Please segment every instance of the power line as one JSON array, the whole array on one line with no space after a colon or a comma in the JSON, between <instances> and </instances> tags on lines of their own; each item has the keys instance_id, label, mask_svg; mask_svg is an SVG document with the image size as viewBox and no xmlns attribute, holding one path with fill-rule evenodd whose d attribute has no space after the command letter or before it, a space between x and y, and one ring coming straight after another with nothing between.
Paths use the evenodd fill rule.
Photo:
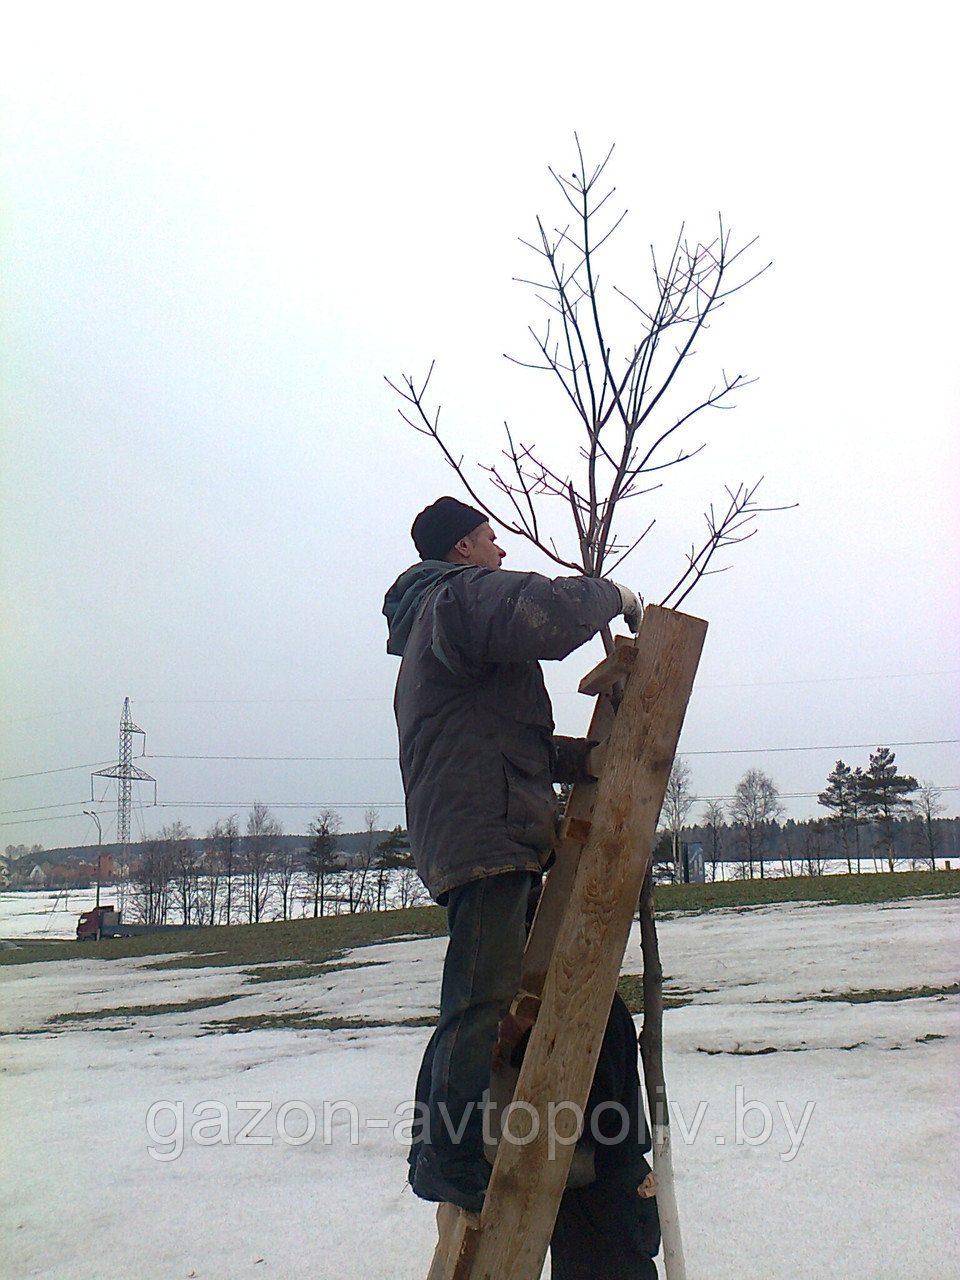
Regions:
<instances>
[{"instance_id":1,"label":"power line","mask_svg":"<svg viewBox=\"0 0 960 1280\"><path fill-rule=\"evenodd\" d=\"M895 748L940 745L960 745L960 739L894 741L882 739L854 744L830 744L795 746L683 750L677 753L681 756L709 756L811 752L843 750L869 750L880 744ZM146 753L140 758L160 760L239 762L328 763L360 763L379 762L396 763L398 756L337 756L237 755L205 754L161 754ZM91 768L90 763L18 775L0 776L0 782L19 780L70 771Z\"/></svg>"},{"instance_id":2,"label":"power line","mask_svg":"<svg viewBox=\"0 0 960 1280\"><path fill-rule=\"evenodd\" d=\"M299 802L282 802L270 801L267 807L274 809L298 809L319 811L325 808L358 810L369 809L403 810L405 806L403 802L339 802L321 801ZM236 810L248 808L252 802L248 801L236 802L204 802L172 801L143 806L147 808L182 808ZM0 821L0 827L20 826L62 820L74 820L82 816L82 810L71 813L63 814L50 814L37 818L18 818L13 821ZM36 810L24 810L21 812L36 812ZM85 804L90 802L84 801L79 803Z\"/></svg>"},{"instance_id":3,"label":"power line","mask_svg":"<svg viewBox=\"0 0 960 1280\"><path fill-rule=\"evenodd\" d=\"M153 699L137 700L137 705L185 706L270 705L321 705L327 703L388 703L392 694L367 696L324 696L304 698L171 699ZM697 687L702 690L709 689L792 686L796 685L931 678L960 674L960 667L936 671L819 677L791 680L736 682L712 684L700 683ZM78 708L64 709L24 716L0 716L0 723L10 724L62 715L83 714L104 709L107 704ZM553 696L571 696L576 691L568 690Z\"/></svg>"},{"instance_id":4,"label":"power line","mask_svg":"<svg viewBox=\"0 0 960 1280\"><path fill-rule=\"evenodd\" d=\"M818 797L821 792L797 793L777 792L780 799L791 799L800 798L809 799ZM733 795L722 795L718 796L702 795L695 796L695 802L707 800L732 800L737 798ZM960 785L955 786L938 786L934 789L939 793L947 793L960 792Z\"/></svg>"},{"instance_id":5,"label":"power line","mask_svg":"<svg viewBox=\"0 0 960 1280\"><path fill-rule=\"evenodd\" d=\"M338 801L320 800L298 801L280 801L273 800L265 802L268 807L278 809L319 809L404 808L404 801ZM156 808L189 808L242 809L249 806L253 801L245 800L225 802L179 800L168 800L140 806L145 809ZM778 792L781 799L815 798L819 796L819 792ZM11 813L30 813L52 808L70 807L66 804L43 806L6 812ZM733 795L697 795L696 800L713 800L734 799ZM943 793L960 792L960 785L936 786L936 792ZM82 801L69 804L81 804L90 802ZM9 822L0 825L16 825Z\"/></svg>"},{"instance_id":6,"label":"power line","mask_svg":"<svg viewBox=\"0 0 960 1280\"><path fill-rule=\"evenodd\" d=\"M268 801L267 806L273 809L287 809L320 810L325 808L350 810L371 809L401 810L405 808L404 802L364 801L339 802L333 801L286 802L280 801ZM251 801L223 802L165 801L142 807L149 808L181 808L235 810L242 810L250 805ZM65 814L51 814L38 818L19 818L14 821L0 821L0 827L18 826L63 820L74 820L82 816L82 811ZM788 793L780 792L780 799L812 799L818 797L819 792ZM732 795L699 795L694 798L696 803L707 801L729 801L736 798ZM944 794L960 792L960 784L936 787L939 793ZM37 812L35 808L15 812ZM76 802L83 805L89 801ZM66 807L59 805L50 807Z\"/></svg>"},{"instance_id":7,"label":"power line","mask_svg":"<svg viewBox=\"0 0 960 1280\"><path fill-rule=\"evenodd\" d=\"M84 800L77 802L63 802L39 806L32 806L19 809L5 809L3 812L5 816L15 814L37 812L58 808L66 808L93 802L88 802Z\"/></svg>"},{"instance_id":8,"label":"power line","mask_svg":"<svg viewBox=\"0 0 960 1280\"><path fill-rule=\"evenodd\" d=\"M0 777L0 782L25 779L72 771L91 769L108 765L110 761L99 761L80 765L62 767L17 775L11 775Z\"/></svg>"},{"instance_id":9,"label":"power line","mask_svg":"<svg viewBox=\"0 0 960 1280\"><path fill-rule=\"evenodd\" d=\"M697 684L698 689L712 689L766 687L780 687L816 684L927 678L960 674L960 668L941 671L885 674L879 675L863 675L820 677L791 680L759 681L713 684Z\"/></svg>"},{"instance_id":10,"label":"power line","mask_svg":"<svg viewBox=\"0 0 960 1280\"><path fill-rule=\"evenodd\" d=\"M372 762L396 762L397 755L356 757L260 755L174 754L151 754L144 757L149 759L257 762L306 762L315 763L326 762L349 763ZM831 744L807 746L770 747L679 751L679 755L717 756L722 755L845 750L858 749L873 749L881 744L877 742L852 744ZM942 740L883 741L883 745L890 747L903 747L937 745L954 745L960 743L960 739L940 739Z\"/></svg>"},{"instance_id":11,"label":"power line","mask_svg":"<svg viewBox=\"0 0 960 1280\"><path fill-rule=\"evenodd\" d=\"M82 816L82 812L76 812L74 813L57 815L51 814L41 818L29 818L19 819L15 821L0 821L0 827L29 825L44 822L48 823L61 820L75 820Z\"/></svg>"},{"instance_id":12,"label":"power line","mask_svg":"<svg viewBox=\"0 0 960 1280\"><path fill-rule=\"evenodd\" d=\"M747 754L761 754L862 749L870 750L882 744L876 742L868 743L822 745L820 746L803 746L733 749L678 751L677 755L684 756L703 755L707 756ZM960 743L960 739L944 739L942 740L924 740L882 743L888 747L903 747L937 745L954 745Z\"/></svg>"},{"instance_id":13,"label":"power line","mask_svg":"<svg viewBox=\"0 0 960 1280\"><path fill-rule=\"evenodd\" d=\"M265 802L269 808L280 809L322 809L401 808L405 807L404 802L363 801L343 802L313 800L288 802L278 801ZM243 809L253 803L249 801L225 802L163 801L146 808L189 808Z\"/></svg>"},{"instance_id":14,"label":"power line","mask_svg":"<svg viewBox=\"0 0 960 1280\"><path fill-rule=\"evenodd\" d=\"M264 762L345 762L349 763L368 762L397 762L397 755L365 757L299 756L262 756L240 755L208 755L152 754L143 757L153 760L196 760Z\"/></svg>"},{"instance_id":15,"label":"power line","mask_svg":"<svg viewBox=\"0 0 960 1280\"><path fill-rule=\"evenodd\" d=\"M325 801L296 801L292 802L270 801L265 803L271 808L403 808L405 802L361 801L347 802ZM205 807L235 809L250 805L251 801L225 802L164 801L144 808L160 807ZM821 792L806 792L800 793L778 792L779 796L784 799L817 797ZM960 785L936 786L936 792L944 793L960 791ZM697 799L734 799L730 796L698 796Z\"/></svg>"}]
</instances>

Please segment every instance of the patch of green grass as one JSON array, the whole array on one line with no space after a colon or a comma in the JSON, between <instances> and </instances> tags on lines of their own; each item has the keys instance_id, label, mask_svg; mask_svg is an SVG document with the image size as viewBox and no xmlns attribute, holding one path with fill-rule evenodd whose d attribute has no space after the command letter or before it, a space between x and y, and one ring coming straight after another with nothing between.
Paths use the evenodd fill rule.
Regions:
<instances>
[{"instance_id":1,"label":"patch of green grass","mask_svg":"<svg viewBox=\"0 0 960 1280\"><path fill-rule=\"evenodd\" d=\"M266 983L303 980L327 974L385 965L389 962L383 960L374 961L358 961L324 964L310 964L302 962L294 962L284 965L264 965L243 971L243 976L249 981L257 983ZM163 965L169 965L170 961L164 961Z\"/></svg>"},{"instance_id":2,"label":"patch of green grass","mask_svg":"<svg viewBox=\"0 0 960 1280\"><path fill-rule=\"evenodd\" d=\"M955 995L960 994L960 982L936 987L927 985L898 989L871 989L856 991L834 992L824 992L817 995L803 998L799 1002L810 1000L821 1002L862 1003L877 1002L895 1002L921 998Z\"/></svg>"},{"instance_id":3,"label":"patch of green grass","mask_svg":"<svg viewBox=\"0 0 960 1280\"><path fill-rule=\"evenodd\" d=\"M217 926L126 938L104 939L98 943L58 942L28 943L0 953L0 965L83 959L112 959L165 956L156 965L181 968L281 964L301 961L316 965L327 963L351 948L385 942L400 936L441 936L446 934L446 913L441 907L431 906L399 910L245 925Z\"/></svg>"},{"instance_id":4,"label":"patch of green grass","mask_svg":"<svg viewBox=\"0 0 960 1280\"><path fill-rule=\"evenodd\" d=\"M800 1052L815 1051L816 1047L801 1043L802 1044L783 1047L767 1046L756 1048L746 1048L739 1045L732 1049L698 1047L697 1052L712 1056L722 1055L731 1056L763 1056L780 1052ZM867 1042L862 1041L846 1045L829 1046L840 1051L852 1051L865 1046ZM890 1046L896 1048L900 1046Z\"/></svg>"},{"instance_id":5,"label":"patch of green grass","mask_svg":"<svg viewBox=\"0 0 960 1280\"><path fill-rule=\"evenodd\" d=\"M198 967L311 964L317 967L332 962L346 950L406 936L432 937L446 935L446 914L441 907L431 906L400 910L246 925L219 926L83 943L71 942L33 942L0 951L0 965L96 958L107 961L120 958L159 957L151 967L194 968ZM656 906L659 913L703 912L723 908L742 908L788 902L884 903L926 896L960 896L960 870L763 879L700 885L663 885L656 888Z\"/></svg>"},{"instance_id":6,"label":"patch of green grass","mask_svg":"<svg viewBox=\"0 0 960 1280\"><path fill-rule=\"evenodd\" d=\"M763 1056L783 1051L774 1046L765 1046L758 1048L745 1048L738 1046L733 1049L707 1048L701 1047L696 1051L713 1056L717 1055L740 1056ZM797 1046L788 1051L799 1051L807 1046Z\"/></svg>"},{"instance_id":7,"label":"patch of green grass","mask_svg":"<svg viewBox=\"0 0 960 1280\"><path fill-rule=\"evenodd\" d=\"M655 905L658 912L701 912L721 908L749 907L788 902L879 903L926 896L960 896L960 870L771 878L697 885L660 885L655 889Z\"/></svg>"},{"instance_id":8,"label":"patch of green grass","mask_svg":"<svg viewBox=\"0 0 960 1280\"><path fill-rule=\"evenodd\" d=\"M68 1024L122 1017L148 1017L171 1013L186 1012L215 1007L226 1004L239 998L237 994L216 997L203 997L180 1002L123 1006L113 1008L60 1013L52 1016L49 1020L49 1024Z\"/></svg>"},{"instance_id":9,"label":"patch of green grass","mask_svg":"<svg viewBox=\"0 0 960 1280\"><path fill-rule=\"evenodd\" d=\"M309 964L296 962L284 965L266 965L243 970L243 975L246 980L253 983L267 983L307 979L318 976L329 971L334 967L322 964ZM165 967L170 962L164 962Z\"/></svg>"},{"instance_id":10,"label":"patch of green grass","mask_svg":"<svg viewBox=\"0 0 960 1280\"><path fill-rule=\"evenodd\" d=\"M622 974L618 980L617 990L632 1015L644 1012L643 984L642 975ZM663 997L663 1009L682 1007L694 1002L695 993L686 991L669 994L665 993Z\"/></svg>"},{"instance_id":11,"label":"patch of green grass","mask_svg":"<svg viewBox=\"0 0 960 1280\"><path fill-rule=\"evenodd\" d=\"M433 1027L436 1022L436 1014L422 1015L401 1019L368 1019L360 1017L322 1016L302 1012L292 1011L284 1013L266 1013L213 1021L204 1024L203 1034L222 1034L263 1030L322 1030L331 1031L405 1027Z\"/></svg>"}]
</instances>

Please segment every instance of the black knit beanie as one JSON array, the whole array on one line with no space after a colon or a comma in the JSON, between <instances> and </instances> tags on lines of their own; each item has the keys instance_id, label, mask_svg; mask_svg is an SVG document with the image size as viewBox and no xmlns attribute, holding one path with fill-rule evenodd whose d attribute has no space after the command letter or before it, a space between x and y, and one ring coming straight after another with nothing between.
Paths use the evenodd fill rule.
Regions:
<instances>
[{"instance_id":1,"label":"black knit beanie","mask_svg":"<svg viewBox=\"0 0 960 1280\"><path fill-rule=\"evenodd\" d=\"M459 540L467 536L488 520L487 515L449 496L443 496L418 514L412 525L411 534L417 550L423 560L443 560Z\"/></svg>"}]
</instances>

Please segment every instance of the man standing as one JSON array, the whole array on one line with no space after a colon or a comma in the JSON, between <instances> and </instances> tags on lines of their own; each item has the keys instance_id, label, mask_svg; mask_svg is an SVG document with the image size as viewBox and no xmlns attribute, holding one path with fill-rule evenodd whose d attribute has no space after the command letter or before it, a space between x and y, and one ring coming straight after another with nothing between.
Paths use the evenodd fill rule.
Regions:
<instances>
[{"instance_id":1,"label":"man standing","mask_svg":"<svg viewBox=\"0 0 960 1280\"><path fill-rule=\"evenodd\" d=\"M412 1151L410 1181L418 1196L478 1211L490 1172L483 1154L482 1094L487 1087L497 1028L519 986L529 904L556 839L557 805L552 782L585 777L586 741L554 738L552 711L538 661L565 658L620 612L636 630L642 606L634 593L607 580L582 577L551 578L501 570L504 554L484 513L446 496L419 513L410 532L421 558L389 589L383 608L389 624L388 652L402 656L395 697L410 843L419 873L432 896L447 908L450 939L444 965L438 1025L426 1051L417 1094L429 1103Z\"/></svg>"}]
</instances>

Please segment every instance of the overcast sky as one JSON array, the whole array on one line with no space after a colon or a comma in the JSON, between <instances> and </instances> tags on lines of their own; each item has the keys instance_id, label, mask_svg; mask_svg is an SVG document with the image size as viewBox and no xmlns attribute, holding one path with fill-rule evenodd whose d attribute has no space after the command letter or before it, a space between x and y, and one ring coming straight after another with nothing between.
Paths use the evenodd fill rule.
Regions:
<instances>
[{"instance_id":1,"label":"overcast sky","mask_svg":"<svg viewBox=\"0 0 960 1280\"><path fill-rule=\"evenodd\" d=\"M729 796L746 767L763 767L783 791L791 816L810 816L836 758L865 766L871 748L894 743L900 767L943 788L949 813L960 809L957 517L958 437L955 75L942 4L882 9L864 3L639 5L389 4L37 4L7 19L0 63L3 102L2 841L49 846L95 841L89 771L116 761L119 714L128 696L158 785L140 790L134 837L180 818L196 832L260 799L295 833L329 805L355 830L371 806L385 827L403 820L391 701L397 661L384 653L383 592L415 556L407 531L416 512L442 492L466 496L432 444L403 425L384 375L433 373L445 425L468 463L494 461L506 419L519 438L571 449L569 409L544 375L510 366L503 352L530 357L539 304L524 285L535 216L565 221L547 166L574 167L574 130L595 160L616 144L608 173L629 216L607 248L604 271L635 296L648 297L649 245L667 250L683 221L693 239L712 236L719 210L738 243L759 235L751 263L774 267L719 314L680 390L691 404L726 370L758 377L731 412L698 417L685 440L708 446L626 518L624 534L658 524L617 575L656 601L679 573L707 502L763 475L767 501L800 506L771 516L683 606L711 624L682 741L698 796ZM601 653L598 642L548 673L560 730L584 732L591 708L574 688ZM505 567L551 571L546 560L512 537ZM115 784L97 780L105 840L115 836ZM567 514L558 507L552 528L570 546Z\"/></svg>"}]
</instances>

